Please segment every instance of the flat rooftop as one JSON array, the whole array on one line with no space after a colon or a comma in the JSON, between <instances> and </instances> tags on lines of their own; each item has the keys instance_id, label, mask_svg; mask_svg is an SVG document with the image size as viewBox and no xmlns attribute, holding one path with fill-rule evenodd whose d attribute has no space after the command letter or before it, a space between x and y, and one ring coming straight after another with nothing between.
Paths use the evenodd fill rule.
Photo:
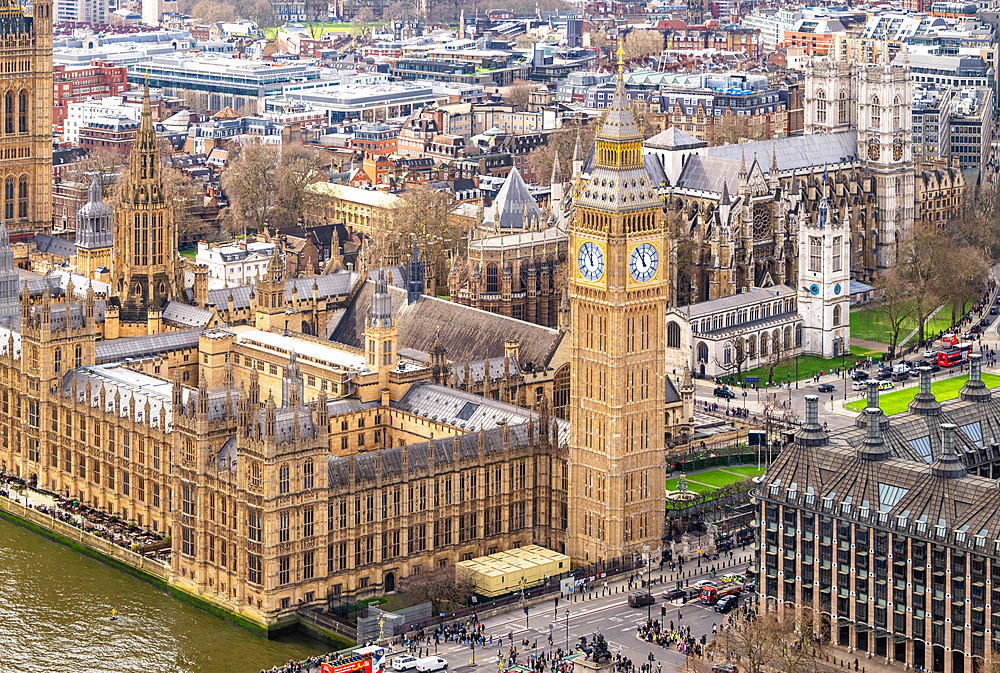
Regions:
<instances>
[{"instance_id":1,"label":"flat rooftop","mask_svg":"<svg viewBox=\"0 0 1000 673\"><path fill-rule=\"evenodd\" d=\"M321 366L347 369L357 372L368 372L364 356L312 341L259 330L246 326L236 326L229 328L236 336L237 344L270 351L288 357L294 352L300 361L314 363Z\"/></svg>"}]
</instances>

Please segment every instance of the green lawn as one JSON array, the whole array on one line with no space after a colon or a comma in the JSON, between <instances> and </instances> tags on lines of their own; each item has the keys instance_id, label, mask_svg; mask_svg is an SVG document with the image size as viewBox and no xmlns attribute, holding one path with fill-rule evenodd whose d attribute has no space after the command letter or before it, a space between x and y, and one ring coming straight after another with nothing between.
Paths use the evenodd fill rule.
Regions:
<instances>
[{"instance_id":1,"label":"green lawn","mask_svg":"<svg viewBox=\"0 0 1000 673\"><path fill-rule=\"evenodd\" d=\"M890 341L890 326L888 318L884 310L878 306L851 312L850 317L851 337L888 344ZM935 334L951 329L951 303L944 306L925 326L925 334ZM912 314L904 320L898 335L901 343L911 331L917 328L916 314ZM913 306L911 301L907 306Z\"/></svg>"},{"instance_id":2,"label":"green lawn","mask_svg":"<svg viewBox=\"0 0 1000 673\"><path fill-rule=\"evenodd\" d=\"M910 403L918 392L918 386L879 395L879 406L887 416L894 415L906 411ZM931 390L937 400L941 402L957 398L960 390L969 376L963 376L939 380L932 383ZM989 389L1000 387L1000 376L983 373L982 379ZM846 404L845 408L858 412L862 411L866 404L866 400L862 399Z\"/></svg>"},{"instance_id":3,"label":"green lawn","mask_svg":"<svg viewBox=\"0 0 1000 673\"><path fill-rule=\"evenodd\" d=\"M715 490L713 486L688 479L688 490L695 492L702 493ZM666 491L674 491L678 490L677 484L679 483L679 478L676 478L667 480L666 485Z\"/></svg>"},{"instance_id":4,"label":"green lawn","mask_svg":"<svg viewBox=\"0 0 1000 673\"><path fill-rule=\"evenodd\" d=\"M832 369L844 366L845 362L847 367L853 366L861 357L854 356L853 351L851 356L844 359L839 358L825 359L813 356L800 356L782 363L775 367L772 381L779 382L785 382L789 380L804 380L809 379L822 370L824 374L829 373ZM744 381L747 376L758 376L760 384L767 383L769 376L769 368L765 366L746 371L742 375ZM738 381L731 385L738 386ZM723 377L728 382L729 377ZM881 358L881 353L876 355Z\"/></svg>"},{"instance_id":5,"label":"green lawn","mask_svg":"<svg viewBox=\"0 0 1000 673\"><path fill-rule=\"evenodd\" d=\"M306 27L319 34L334 33L344 33L349 32L350 27L350 23L346 22L332 22L321 24L313 24L311 28L307 23ZM267 27L263 29L265 37L268 41L273 41L279 27ZM373 22L372 26L380 26L383 24Z\"/></svg>"},{"instance_id":6,"label":"green lawn","mask_svg":"<svg viewBox=\"0 0 1000 673\"><path fill-rule=\"evenodd\" d=\"M182 257L190 258L195 260L197 251L194 249L189 250L180 250L179 253Z\"/></svg>"},{"instance_id":7,"label":"green lawn","mask_svg":"<svg viewBox=\"0 0 1000 673\"><path fill-rule=\"evenodd\" d=\"M730 472L739 474L745 477L750 477L759 476L763 474L765 470L763 467L759 468L755 466L736 466L724 468L725 472Z\"/></svg>"}]
</instances>

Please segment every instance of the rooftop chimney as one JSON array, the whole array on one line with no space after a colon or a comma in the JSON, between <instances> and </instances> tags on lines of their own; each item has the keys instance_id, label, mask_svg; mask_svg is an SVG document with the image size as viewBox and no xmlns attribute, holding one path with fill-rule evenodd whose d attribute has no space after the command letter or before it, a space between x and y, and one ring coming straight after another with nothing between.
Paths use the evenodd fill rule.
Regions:
<instances>
[{"instance_id":1,"label":"rooftop chimney","mask_svg":"<svg viewBox=\"0 0 1000 673\"><path fill-rule=\"evenodd\" d=\"M819 398L815 395L808 395L805 397L806 407L806 419L800 430L795 435L795 444L802 446L820 446L828 443L828 436L819 422L818 415Z\"/></svg>"},{"instance_id":2,"label":"rooftop chimney","mask_svg":"<svg viewBox=\"0 0 1000 673\"><path fill-rule=\"evenodd\" d=\"M941 450L937 458L931 465L931 474L941 478L949 479L960 478L966 476L966 469L956 451L956 441L955 434L957 426L953 424L941 424Z\"/></svg>"},{"instance_id":3,"label":"rooftop chimney","mask_svg":"<svg viewBox=\"0 0 1000 673\"><path fill-rule=\"evenodd\" d=\"M867 423L868 431L863 441L863 445L858 452L858 457L863 460L872 461L884 460L891 457L891 451L880 434L880 421L882 413L878 407L874 408L868 407L865 411L863 415Z\"/></svg>"},{"instance_id":4,"label":"rooftop chimney","mask_svg":"<svg viewBox=\"0 0 1000 673\"><path fill-rule=\"evenodd\" d=\"M931 391L931 377L932 373L930 367L926 366L922 366L918 368L919 376L919 391L909 405L909 410L914 413L921 415L932 416L938 416L941 412L941 403L937 401Z\"/></svg>"},{"instance_id":5,"label":"rooftop chimney","mask_svg":"<svg viewBox=\"0 0 1000 673\"><path fill-rule=\"evenodd\" d=\"M879 380L870 379L866 382L867 388L867 400L866 409L875 409L879 418L880 428L884 429L889 423L888 419L881 410L879 406ZM866 428L868 424L866 414L860 414L856 419L855 423L857 428Z\"/></svg>"},{"instance_id":6,"label":"rooftop chimney","mask_svg":"<svg viewBox=\"0 0 1000 673\"><path fill-rule=\"evenodd\" d=\"M969 355L970 371L969 378L959 393L960 400L969 401L984 402L989 401L991 394L984 383L981 379L981 354L973 354Z\"/></svg>"}]
</instances>

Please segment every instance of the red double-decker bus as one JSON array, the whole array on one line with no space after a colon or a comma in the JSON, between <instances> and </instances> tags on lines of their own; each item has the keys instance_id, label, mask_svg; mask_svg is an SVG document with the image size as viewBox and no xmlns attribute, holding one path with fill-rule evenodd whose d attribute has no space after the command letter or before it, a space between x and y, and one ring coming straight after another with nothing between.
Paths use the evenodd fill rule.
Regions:
<instances>
[{"instance_id":1,"label":"red double-decker bus","mask_svg":"<svg viewBox=\"0 0 1000 673\"><path fill-rule=\"evenodd\" d=\"M938 351L938 364L942 367L950 367L967 362L973 347L971 343L960 343L947 350Z\"/></svg>"}]
</instances>

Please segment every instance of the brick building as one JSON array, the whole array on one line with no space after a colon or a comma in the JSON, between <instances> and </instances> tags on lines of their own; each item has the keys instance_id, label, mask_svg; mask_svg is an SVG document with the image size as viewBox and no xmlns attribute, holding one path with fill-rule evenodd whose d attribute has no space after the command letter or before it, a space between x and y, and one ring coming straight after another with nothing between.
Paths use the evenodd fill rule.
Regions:
<instances>
[{"instance_id":1,"label":"brick building","mask_svg":"<svg viewBox=\"0 0 1000 673\"><path fill-rule=\"evenodd\" d=\"M53 65L53 93L52 120L54 124L60 125L66 120L68 104L90 99L122 95L129 87L126 78L127 68L123 66L116 66L112 63L96 60L87 65L77 66Z\"/></svg>"}]
</instances>

